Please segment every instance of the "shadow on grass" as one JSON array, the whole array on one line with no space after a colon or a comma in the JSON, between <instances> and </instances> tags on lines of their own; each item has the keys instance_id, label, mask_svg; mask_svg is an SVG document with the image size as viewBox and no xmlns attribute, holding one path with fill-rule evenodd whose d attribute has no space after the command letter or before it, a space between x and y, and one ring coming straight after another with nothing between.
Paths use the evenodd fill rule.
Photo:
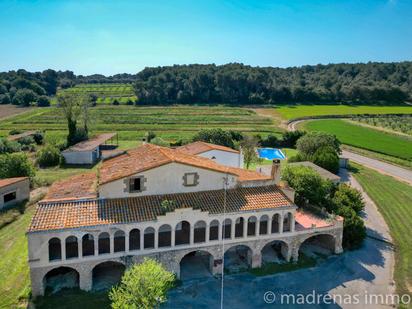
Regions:
<instances>
[{"instance_id":1,"label":"shadow on grass","mask_svg":"<svg viewBox=\"0 0 412 309\"><path fill-rule=\"evenodd\" d=\"M323 261L326 257L324 256L319 256L319 258L308 257L308 256L301 254L299 258L298 262L278 263L267 263L262 266L263 267L251 269L248 271L255 276L264 276L283 272L287 272L296 270L304 268L308 268L316 266L319 262Z\"/></svg>"}]
</instances>

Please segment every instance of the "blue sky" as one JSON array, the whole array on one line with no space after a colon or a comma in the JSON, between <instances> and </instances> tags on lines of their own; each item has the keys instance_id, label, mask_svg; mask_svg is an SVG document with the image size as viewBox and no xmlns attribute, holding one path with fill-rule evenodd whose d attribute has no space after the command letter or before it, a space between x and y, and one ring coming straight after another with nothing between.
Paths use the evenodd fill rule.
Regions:
<instances>
[{"instance_id":1,"label":"blue sky","mask_svg":"<svg viewBox=\"0 0 412 309\"><path fill-rule=\"evenodd\" d=\"M288 0L219 0L195 0L141 1L137 0L97 1L12 1L0 0L0 71L22 68L32 71L48 69L71 70L78 74L112 74L124 72L135 73L147 66L195 63L217 63L240 62L256 66L293 66L322 63L412 60L412 0L355 0L351 1L317 0L298 1Z\"/></svg>"}]
</instances>

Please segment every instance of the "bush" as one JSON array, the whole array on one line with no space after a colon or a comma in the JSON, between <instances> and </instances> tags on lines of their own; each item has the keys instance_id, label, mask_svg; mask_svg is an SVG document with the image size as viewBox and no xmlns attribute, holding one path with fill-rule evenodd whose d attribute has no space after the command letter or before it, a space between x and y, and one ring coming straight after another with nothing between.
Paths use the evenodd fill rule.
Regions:
<instances>
[{"instance_id":1,"label":"bush","mask_svg":"<svg viewBox=\"0 0 412 309\"><path fill-rule=\"evenodd\" d=\"M170 145L170 144L161 138L160 137L156 137L152 139L151 139L150 143L156 145L165 147L169 147Z\"/></svg>"},{"instance_id":2,"label":"bush","mask_svg":"<svg viewBox=\"0 0 412 309\"><path fill-rule=\"evenodd\" d=\"M31 136L25 136L21 138L18 141L19 144L22 145L27 145L34 144L35 142L33 137Z\"/></svg>"},{"instance_id":3,"label":"bush","mask_svg":"<svg viewBox=\"0 0 412 309\"><path fill-rule=\"evenodd\" d=\"M11 99L9 94L0 94L0 104L9 104L11 103Z\"/></svg>"},{"instance_id":4,"label":"bush","mask_svg":"<svg viewBox=\"0 0 412 309\"><path fill-rule=\"evenodd\" d=\"M156 137L156 133L152 131L147 131L144 136L145 140L150 143L152 139L154 139Z\"/></svg>"},{"instance_id":5,"label":"bush","mask_svg":"<svg viewBox=\"0 0 412 309\"><path fill-rule=\"evenodd\" d=\"M366 236L366 229L363 220L358 216L354 210L349 207L341 207L337 209L336 213L344 218L344 223L342 244L344 248L351 249L355 249L360 247L363 241Z\"/></svg>"},{"instance_id":6,"label":"bush","mask_svg":"<svg viewBox=\"0 0 412 309\"><path fill-rule=\"evenodd\" d=\"M8 141L10 140L0 138L0 154L8 153L12 153L21 151L21 146L18 142L14 141Z\"/></svg>"},{"instance_id":7,"label":"bush","mask_svg":"<svg viewBox=\"0 0 412 309\"><path fill-rule=\"evenodd\" d=\"M361 193L357 189L353 188L346 184L340 184L334 194L332 201L336 210L342 207L348 207L352 209L359 215L365 206Z\"/></svg>"},{"instance_id":8,"label":"bush","mask_svg":"<svg viewBox=\"0 0 412 309\"><path fill-rule=\"evenodd\" d=\"M36 156L37 158L37 163L38 163L40 167L46 167L55 166L59 164L61 160L60 150L57 148L51 145L47 145L38 151Z\"/></svg>"},{"instance_id":9,"label":"bush","mask_svg":"<svg viewBox=\"0 0 412 309\"><path fill-rule=\"evenodd\" d=\"M234 148L235 145L230 132L219 128L215 129L203 129L196 133L193 138L193 141L202 141L215 144L224 146L232 148Z\"/></svg>"},{"instance_id":10,"label":"bush","mask_svg":"<svg viewBox=\"0 0 412 309\"><path fill-rule=\"evenodd\" d=\"M16 129L11 129L13 130L9 131L9 135L15 135L20 134L24 131Z\"/></svg>"},{"instance_id":11,"label":"bush","mask_svg":"<svg viewBox=\"0 0 412 309\"><path fill-rule=\"evenodd\" d=\"M284 133L283 132L281 144L283 146L281 147L294 148L295 148L297 140L306 134L306 132L297 130L298 131L288 131Z\"/></svg>"},{"instance_id":12,"label":"bush","mask_svg":"<svg viewBox=\"0 0 412 309\"><path fill-rule=\"evenodd\" d=\"M304 207L308 203L314 205L320 206L324 206L328 204L327 198L328 198L332 185L331 181L326 181L321 178L319 174L309 167L301 166L287 166L282 173L282 180L287 181L290 186L295 190L295 203L300 206Z\"/></svg>"},{"instance_id":13,"label":"bush","mask_svg":"<svg viewBox=\"0 0 412 309\"><path fill-rule=\"evenodd\" d=\"M25 106L30 106L30 104L36 102L38 98L37 94L32 90L28 89L19 89L15 94L12 100L12 103L16 105Z\"/></svg>"},{"instance_id":14,"label":"bush","mask_svg":"<svg viewBox=\"0 0 412 309\"><path fill-rule=\"evenodd\" d=\"M35 170L32 164L25 153L19 152L21 153L17 153L7 154L0 155L0 178L22 177L25 176L31 178L33 178L35 174Z\"/></svg>"},{"instance_id":15,"label":"bush","mask_svg":"<svg viewBox=\"0 0 412 309\"><path fill-rule=\"evenodd\" d=\"M339 158L335 151L332 147L328 146L324 146L324 147L319 148L315 153L312 158L313 163L333 173L337 174L339 171Z\"/></svg>"},{"instance_id":16,"label":"bush","mask_svg":"<svg viewBox=\"0 0 412 309\"><path fill-rule=\"evenodd\" d=\"M270 147L272 148L279 147L280 144L278 138L276 136L269 134L266 138L262 139L261 138L260 145L263 147Z\"/></svg>"},{"instance_id":17,"label":"bush","mask_svg":"<svg viewBox=\"0 0 412 309\"><path fill-rule=\"evenodd\" d=\"M112 309L135 308L145 308L147 309L156 308L167 300L167 291L174 286L175 279L174 275L166 270L160 263L154 260L145 258L143 262L139 264L135 264L124 273L120 284L112 289L109 294L109 297L112 302Z\"/></svg>"},{"instance_id":18,"label":"bush","mask_svg":"<svg viewBox=\"0 0 412 309\"><path fill-rule=\"evenodd\" d=\"M40 107L46 107L50 106L50 101L48 97L46 96L40 96L37 101L37 106Z\"/></svg>"},{"instance_id":19,"label":"bush","mask_svg":"<svg viewBox=\"0 0 412 309\"><path fill-rule=\"evenodd\" d=\"M39 132L35 132L37 133L33 134L33 138L36 144L39 145L43 144L44 138L44 137L43 133Z\"/></svg>"},{"instance_id":20,"label":"bush","mask_svg":"<svg viewBox=\"0 0 412 309\"><path fill-rule=\"evenodd\" d=\"M114 99L112 103L112 105L117 105L115 106L120 105L119 101L116 99Z\"/></svg>"},{"instance_id":21,"label":"bush","mask_svg":"<svg viewBox=\"0 0 412 309\"><path fill-rule=\"evenodd\" d=\"M338 139L333 135L328 133L320 132L310 132L301 137L296 143L297 150L305 155L309 156L313 156L318 149L324 147L331 147L338 155L340 152L340 143Z\"/></svg>"}]
</instances>

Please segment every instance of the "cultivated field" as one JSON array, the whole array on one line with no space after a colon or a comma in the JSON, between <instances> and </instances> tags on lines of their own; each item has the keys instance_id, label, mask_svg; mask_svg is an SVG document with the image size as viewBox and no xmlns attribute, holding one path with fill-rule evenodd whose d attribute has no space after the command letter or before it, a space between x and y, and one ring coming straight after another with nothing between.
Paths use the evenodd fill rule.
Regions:
<instances>
[{"instance_id":1,"label":"cultivated field","mask_svg":"<svg viewBox=\"0 0 412 309\"><path fill-rule=\"evenodd\" d=\"M116 100L121 104L125 104L129 101L134 102L136 101L136 97L133 88L131 84L116 84L81 84L74 86L76 87L68 88L63 90L59 90L59 93L66 92L77 94L94 94L98 97L97 104L112 104Z\"/></svg>"},{"instance_id":2,"label":"cultivated field","mask_svg":"<svg viewBox=\"0 0 412 309\"><path fill-rule=\"evenodd\" d=\"M388 133L383 131L365 127L348 122L348 121L336 119L329 119L327 120L314 120L306 122L303 125L306 130L313 131L324 131L336 135L339 140L344 144L364 149L407 160L412 161L412 138L395 134Z\"/></svg>"},{"instance_id":3,"label":"cultivated field","mask_svg":"<svg viewBox=\"0 0 412 309\"><path fill-rule=\"evenodd\" d=\"M289 120L297 118L315 116L340 115L370 114L412 114L412 106L360 106L338 105L291 105L287 106L282 106L275 109L278 114L284 119Z\"/></svg>"},{"instance_id":4,"label":"cultivated field","mask_svg":"<svg viewBox=\"0 0 412 309\"><path fill-rule=\"evenodd\" d=\"M0 119L4 119L15 115L23 113L30 110L32 108L28 107L19 107L15 105L7 104L5 105L0 105Z\"/></svg>"},{"instance_id":5,"label":"cultivated field","mask_svg":"<svg viewBox=\"0 0 412 309\"><path fill-rule=\"evenodd\" d=\"M380 212L383 216L390 229L390 232L395 244L395 267L394 278L396 283L397 291L400 295L407 293L412 295L412 239L410 236L410 228L412 224L412 218L410 214L412 211L412 187L391 177L383 175L372 170L362 167L359 165L355 165L358 171L354 173L355 178L359 181L363 188L376 204Z\"/></svg>"},{"instance_id":6,"label":"cultivated field","mask_svg":"<svg viewBox=\"0 0 412 309\"><path fill-rule=\"evenodd\" d=\"M367 116L360 116L352 118L352 120L366 125L393 131L403 133L408 135L412 135L412 115L404 115L402 116L377 116L373 117Z\"/></svg>"},{"instance_id":7,"label":"cultivated field","mask_svg":"<svg viewBox=\"0 0 412 309\"><path fill-rule=\"evenodd\" d=\"M91 126L93 133L118 131L121 145L127 147L132 143L141 140L146 131L153 130L159 136L168 141L176 141L180 139L189 140L199 129L218 128L240 131L249 134L260 134L264 136L270 133L281 132L273 126L272 119L258 115L250 109L220 106L207 107L185 106L161 107L115 106L98 106L91 109ZM27 113L9 119L0 123L0 135L6 136L11 129L32 130L46 130L46 138L59 138L64 139L67 134L65 120L60 109L53 107L48 108L39 108Z\"/></svg>"}]
</instances>

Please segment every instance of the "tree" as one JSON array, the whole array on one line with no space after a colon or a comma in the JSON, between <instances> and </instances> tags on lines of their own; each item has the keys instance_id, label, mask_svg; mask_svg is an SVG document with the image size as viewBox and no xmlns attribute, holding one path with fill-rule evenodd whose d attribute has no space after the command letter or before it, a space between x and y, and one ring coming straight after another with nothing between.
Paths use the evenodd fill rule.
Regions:
<instances>
[{"instance_id":1,"label":"tree","mask_svg":"<svg viewBox=\"0 0 412 309\"><path fill-rule=\"evenodd\" d=\"M31 104L36 102L38 98L37 94L32 90L28 89L20 89L18 90L17 90L13 98L12 103L16 105L25 106L30 106Z\"/></svg>"},{"instance_id":2,"label":"tree","mask_svg":"<svg viewBox=\"0 0 412 309\"><path fill-rule=\"evenodd\" d=\"M288 131L284 133L283 132L281 144L283 147L294 148L296 147L296 143L302 136L306 134L306 132L297 130L295 131Z\"/></svg>"},{"instance_id":3,"label":"tree","mask_svg":"<svg viewBox=\"0 0 412 309\"><path fill-rule=\"evenodd\" d=\"M344 219L343 237L342 244L344 248L351 249L355 249L359 247L362 243L366 235L366 229L363 221L361 217L357 215L355 211L352 208L345 206L340 207L336 210L336 214L342 216Z\"/></svg>"},{"instance_id":4,"label":"tree","mask_svg":"<svg viewBox=\"0 0 412 309\"><path fill-rule=\"evenodd\" d=\"M33 178L35 174L35 169L31 162L25 153L21 152L19 153L6 154L0 155L0 179L2 178L21 177L25 176L31 178Z\"/></svg>"},{"instance_id":5,"label":"tree","mask_svg":"<svg viewBox=\"0 0 412 309\"><path fill-rule=\"evenodd\" d=\"M169 272L158 262L152 259L145 258L143 262L139 264L135 264L124 273L120 284L112 289L109 294L109 297L112 303L111 305L113 309L122 309L126 308L135 309L150 309L158 307L161 303L166 302L167 292L174 284L175 278L173 274Z\"/></svg>"},{"instance_id":6,"label":"tree","mask_svg":"<svg viewBox=\"0 0 412 309\"><path fill-rule=\"evenodd\" d=\"M245 166L246 164L246 169L248 169L251 163L255 162L259 159L256 153L256 149L258 146L258 142L256 137L246 136L244 136L244 137L240 144L241 146L241 150L243 154L244 160Z\"/></svg>"},{"instance_id":7,"label":"tree","mask_svg":"<svg viewBox=\"0 0 412 309\"><path fill-rule=\"evenodd\" d=\"M289 165L283 170L282 175L282 180L286 181L295 191L295 203L300 206L303 207L309 204L320 206L322 207L328 204L328 198L332 185L331 181L325 181L321 178L319 174L309 167L301 166L291 166Z\"/></svg>"},{"instance_id":8,"label":"tree","mask_svg":"<svg viewBox=\"0 0 412 309\"><path fill-rule=\"evenodd\" d=\"M67 138L67 142L68 146L74 145L76 143L84 139L87 139L88 133L88 124L90 120L89 113L89 107L90 103L86 97L77 95L66 92L64 92L58 96L58 104L62 109L67 122L69 132ZM78 131L77 124L79 120L83 120L83 129Z\"/></svg>"},{"instance_id":9,"label":"tree","mask_svg":"<svg viewBox=\"0 0 412 309\"><path fill-rule=\"evenodd\" d=\"M346 184L339 184L339 185L333 196L332 201L336 210L342 207L348 207L352 209L359 215L365 206L361 193L357 189L353 188Z\"/></svg>"},{"instance_id":10,"label":"tree","mask_svg":"<svg viewBox=\"0 0 412 309\"><path fill-rule=\"evenodd\" d=\"M40 107L45 107L50 106L50 102L48 97L46 96L40 96L37 101L37 106Z\"/></svg>"},{"instance_id":11,"label":"tree","mask_svg":"<svg viewBox=\"0 0 412 309\"><path fill-rule=\"evenodd\" d=\"M228 131L223 130L219 128L215 129L203 129L196 133L193 138L193 141L202 141L215 144L224 146L232 148L234 148L234 143L232 138L232 134Z\"/></svg>"},{"instance_id":12,"label":"tree","mask_svg":"<svg viewBox=\"0 0 412 309\"><path fill-rule=\"evenodd\" d=\"M152 139L154 139L156 137L156 133L153 131L147 131L144 136L146 141L146 142L150 143Z\"/></svg>"},{"instance_id":13,"label":"tree","mask_svg":"<svg viewBox=\"0 0 412 309\"><path fill-rule=\"evenodd\" d=\"M319 166L324 168L329 171L336 174L339 172L339 157L336 153L335 149L334 149L330 146L324 146L317 149L315 153L312 158L313 163L314 163Z\"/></svg>"},{"instance_id":14,"label":"tree","mask_svg":"<svg viewBox=\"0 0 412 309\"><path fill-rule=\"evenodd\" d=\"M297 150L303 154L309 157L313 156L318 149L322 147L330 147L337 153L335 154L340 154L340 143L338 139L333 135L328 133L322 132L318 132L314 131L316 132L311 132L306 134L299 139L296 144Z\"/></svg>"}]
</instances>

